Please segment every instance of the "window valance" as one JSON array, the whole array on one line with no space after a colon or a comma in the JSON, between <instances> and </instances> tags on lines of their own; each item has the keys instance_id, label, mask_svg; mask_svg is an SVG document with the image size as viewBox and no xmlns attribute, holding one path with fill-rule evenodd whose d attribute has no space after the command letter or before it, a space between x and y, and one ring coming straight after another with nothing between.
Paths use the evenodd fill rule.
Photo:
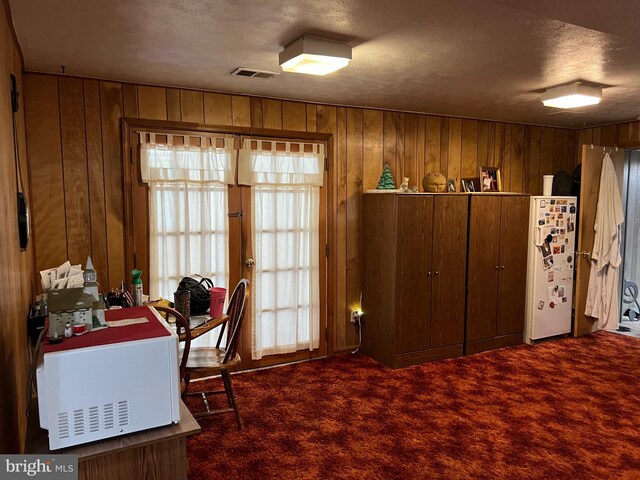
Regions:
<instances>
[{"instance_id":1,"label":"window valance","mask_svg":"<svg viewBox=\"0 0 640 480\"><path fill-rule=\"evenodd\" d=\"M236 151L234 147L234 140L233 136L207 137L200 137L200 146L191 146L191 139L196 136L147 133L140 133L140 161L142 181L146 183L153 182L181 182L234 184L234 179ZM161 135L167 138L167 143L156 143L156 137ZM183 140L182 145L174 145L174 137L179 137Z\"/></svg>"},{"instance_id":2,"label":"window valance","mask_svg":"<svg viewBox=\"0 0 640 480\"><path fill-rule=\"evenodd\" d=\"M322 186L325 160L324 145L320 143L290 142L273 140L251 139L245 139L239 153L238 168L238 183L244 185L303 185Z\"/></svg>"}]
</instances>

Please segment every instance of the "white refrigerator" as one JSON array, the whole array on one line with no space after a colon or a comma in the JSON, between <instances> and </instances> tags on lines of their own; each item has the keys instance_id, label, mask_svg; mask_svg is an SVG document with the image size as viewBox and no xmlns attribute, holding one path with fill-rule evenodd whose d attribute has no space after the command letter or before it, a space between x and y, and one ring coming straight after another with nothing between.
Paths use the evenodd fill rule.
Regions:
<instances>
[{"instance_id":1,"label":"white refrigerator","mask_svg":"<svg viewBox=\"0 0 640 480\"><path fill-rule=\"evenodd\" d=\"M577 208L577 197L551 196L532 196L530 200L530 223L528 241L527 292L524 342L531 343L546 338L569 333L571 328L574 268L575 262L575 243Z\"/></svg>"}]
</instances>

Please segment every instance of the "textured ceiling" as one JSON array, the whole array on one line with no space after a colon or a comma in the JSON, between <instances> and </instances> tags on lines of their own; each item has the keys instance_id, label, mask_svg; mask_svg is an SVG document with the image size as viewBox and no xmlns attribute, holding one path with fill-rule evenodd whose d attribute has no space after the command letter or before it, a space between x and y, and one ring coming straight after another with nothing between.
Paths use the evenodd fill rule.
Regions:
<instances>
[{"instance_id":1,"label":"textured ceiling","mask_svg":"<svg viewBox=\"0 0 640 480\"><path fill-rule=\"evenodd\" d=\"M576 127L634 119L640 114L640 0L535 0L211 0L9 0L28 71L59 72L63 64L68 74L319 102L421 112L526 123ZM284 72L275 79L252 79L228 75L237 66L280 72L277 56L284 46L305 33L345 41L354 48L351 66L322 78ZM605 86L601 105L580 109L580 113L568 113L542 107L538 94L544 88L579 80Z\"/></svg>"}]
</instances>

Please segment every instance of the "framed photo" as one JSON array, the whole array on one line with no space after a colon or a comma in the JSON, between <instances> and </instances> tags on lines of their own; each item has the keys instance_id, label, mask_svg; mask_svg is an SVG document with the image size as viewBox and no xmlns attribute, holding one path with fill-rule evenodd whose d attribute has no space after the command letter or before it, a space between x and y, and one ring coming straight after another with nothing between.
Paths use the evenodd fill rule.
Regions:
<instances>
[{"instance_id":1,"label":"framed photo","mask_svg":"<svg viewBox=\"0 0 640 480\"><path fill-rule=\"evenodd\" d=\"M502 191L500 171L498 167L487 167L485 166L480 168L480 183L481 191L485 192L494 191Z\"/></svg>"},{"instance_id":2,"label":"framed photo","mask_svg":"<svg viewBox=\"0 0 640 480\"><path fill-rule=\"evenodd\" d=\"M461 179L461 187L462 191L467 193L472 192L476 192L477 190L476 188L477 178L465 178Z\"/></svg>"},{"instance_id":3,"label":"framed photo","mask_svg":"<svg viewBox=\"0 0 640 480\"><path fill-rule=\"evenodd\" d=\"M447 192L456 192L456 180L452 178L448 178L450 179L447 179Z\"/></svg>"}]
</instances>

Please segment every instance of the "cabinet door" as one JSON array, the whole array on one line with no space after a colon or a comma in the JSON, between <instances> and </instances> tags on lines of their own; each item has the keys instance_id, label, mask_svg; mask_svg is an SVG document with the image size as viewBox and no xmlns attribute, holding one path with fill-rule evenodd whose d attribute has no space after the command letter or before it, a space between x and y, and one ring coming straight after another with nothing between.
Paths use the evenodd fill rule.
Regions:
<instances>
[{"instance_id":1,"label":"cabinet door","mask_svg":"<svg viewBox=\"0 0 640 480\"><path fill-rule=\"evenodd\" d=\"M430 315L431 265L433 198L421 196L400 196L398 197L397 220L397 246L396 307L394 341L394 353L398 354L428 349L430 341Z\"/></svg>"},{"instance_id":2,"label":"cabinet door","mask_svg":"<svg viewBox=\"0 0 640 480\"><path fill-rule=\"evenodd\" d=\"M522 332L524 328L527 258L527 241L529 226L529 197L502 197L500 247L500 263L498 291L497 335L513 334Z\"/></svg>"},{"instance_id":3,"label":"cabinet door","mask_svg":"<svg viewBox=\"0 0 640 480\"><path fill-rule=\"evenodd\" d=\"M431 348L459 344L464 341L464 329L466 262L468 203L468 196L454 195L447 195L434 197L433 228L432 272L431 331Z\"/></svg>"},{"instance_id":4,"label":"cabinet door","mask_svg":"<svg viewBox=\"0 0 640 480\"><path fill-rule=\"evenodd\" d=\"M468 283L466 340L470 341L490 338L496 336L497 299L500 228L501 197L493 195L472 195L469 217Z\"/></svg>"}]
</instances>

